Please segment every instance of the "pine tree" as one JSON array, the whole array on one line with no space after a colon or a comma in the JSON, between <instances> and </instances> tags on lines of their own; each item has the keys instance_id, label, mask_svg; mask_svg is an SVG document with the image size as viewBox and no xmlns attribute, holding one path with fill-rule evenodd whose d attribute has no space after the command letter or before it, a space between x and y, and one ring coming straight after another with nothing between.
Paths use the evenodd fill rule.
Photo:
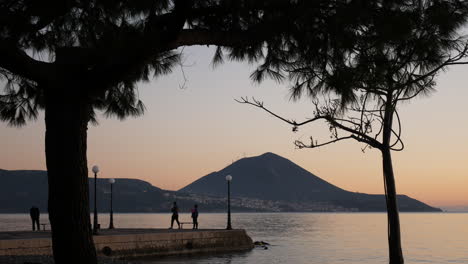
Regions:
<instances>
[{"instance_id":1,"label":"pine tree","mask_svg":"<svg viewBox=\"0 0 468 264\"><path fill-rule=\"evenodd\" d=\"M271 65L273 56L265 54L265 50L282 52L285 36L296 32L296 21L305 17L322 16L328 12L327 1L304 1L286 0L268 1L244 0L207 0L203 1L175 0L114 1L102 0L47 0L43 1L23 0L0 0L0 75L6 84L0 97L0 119L17 127L32 119L36 119L40 110L44 110L46 127L45 148L49 190L48 209L52 232L52 238L55 263L96 263L96 253L90 229L87 152L87 130L89 122L96 122L95 110L102 110L108 116L115 116L121 119L142 114L145 109L136 92L136 83L169 72L178 61L179 55L176 51L178 47L194 45L212 45L221 46L214 55L214 63L222 62L223 52L231 59L252 61L265 60ZM314 23L319 26L327 22L319 19ZM277 74L273 71L268 71L273 77Z\"/></svg>"},{"instance_id":2,"label":"pine tree","mask_svg":"<svg viewBox=\"0 0 468 264\"><path fill-rule=\"evenodd\" d=\"M262 101L243 98L239 102L250 104L265 110L293 126L293 131L297 131L298 127L321 120L328 123L332 139L322 143L311 137L309 142L295 141L297 148L316 148L340 141L351 139L364 144L363 151L368 148L378 149L382 154L383 174L388 220L389 264L404 264L401 245L399 217L396 192L396 187L391 152L403 150L402 127L398 110L399 105L414 98L429 94L434 88L436 75L451 65L467 64L468 41L460 35L460 27L465 24L468 14L468 3L461 1L416 0L412 1L352 1L344 10L337 6L333 12L341 14L337 20L339 25L347 24L347 27L337 29L341 34L332 33L336 25L330 25L330 29L324 29L323 37L329 41L320 43L327 52L316 54L316 48L311 49L303 35L292 36L298 45L288 51L294 53L283 55L289 61L275 65L266 65L265 68L271 67L288 76L293 84L291 90L293 99L299 99L303 94L312 98L315 111L312 118L301 122L287 119L275 114L265 107ZM262 80L262 71L253 76L258 80ZM354 5L355 12L341 12L352 10ZM357 24L355 19L356 14L359 20Z\"/></svg>"}]
</instances>

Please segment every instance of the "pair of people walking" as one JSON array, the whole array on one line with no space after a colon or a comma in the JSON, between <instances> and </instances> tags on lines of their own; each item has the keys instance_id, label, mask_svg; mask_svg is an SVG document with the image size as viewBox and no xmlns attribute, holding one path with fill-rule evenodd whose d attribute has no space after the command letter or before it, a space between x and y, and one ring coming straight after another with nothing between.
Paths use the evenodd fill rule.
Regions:
<instances>
[{"instance_id":1,"label":"pair of people walking","mask_svg":"<svg viewBox=\"0 0 468 264\"><path fill-rule=\"evenodd\" d=\"M171 225L169 229L173 229L174 221L176 222L180 230L180 223L178 217L179 209L176 202L175 203L174 201L173 206L171 209L172 214L171 219ZM195 203L194 208L191 209L191 215L193 223L193 229L198 229L198 204L197 206Z\"/></svg>"}]
</instances>

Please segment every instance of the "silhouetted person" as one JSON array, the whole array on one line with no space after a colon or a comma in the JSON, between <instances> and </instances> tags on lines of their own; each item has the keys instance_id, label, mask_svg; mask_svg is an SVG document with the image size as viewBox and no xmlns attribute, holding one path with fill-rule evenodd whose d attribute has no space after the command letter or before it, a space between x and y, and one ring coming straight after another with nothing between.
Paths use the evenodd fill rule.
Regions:
<instances>
[{"instance_id":1,"label":"silhouetted person","mask_svg":"<svg viewBox=\"0 0 468 264\"><path fill-rule=\"evenodd\" d=\"M198 206L199 205L195 204L193 209L191 211L192 214L191 215L193 222L193 229L198 229Z\"/></svg>"},{"instance_id":2,"label":"silhouetted person","mask_svg":"<svg viewBox=\"0 0 468 264\"><path fill-rule=\"evenodd\" d=\"M30 209L30 215L32 222L32 230L34 231L36 230L36 226L37 224L37 229L39 232L40 228L40 224L39 220L40 216L40 212L38 208L34 206Z\"/></svg>"},{"instance_id":3,"label":"silhouetted person","mask_svg":"<svg viewBox=\"0 0 468 264\"><path fill-rule=\"evenodd\" d=\"M173 207L171 209L172 214L171 221L171 225L170 229L174 228L173 227L174 220L175 221L176 221L178 225L179 229L180 228L180 224L178 219L178 215L179 209L175 201L173 204Z\"/></svg>"}]
</instances>

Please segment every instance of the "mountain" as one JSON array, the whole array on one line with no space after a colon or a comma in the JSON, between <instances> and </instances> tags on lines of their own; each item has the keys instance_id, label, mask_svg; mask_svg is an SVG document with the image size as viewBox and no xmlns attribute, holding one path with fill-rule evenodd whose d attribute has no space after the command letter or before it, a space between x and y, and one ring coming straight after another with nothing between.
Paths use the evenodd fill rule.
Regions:
<instances>
[{"instance_id":1,"label":"mountain","mask_svg":"<svg viewBox=\"0 0 468 264\"><path fill-rule=\"evenodd\" d=\"M224 212L226 208L226 183L225 176L229 174L233 176L231 205L233 211L382 211L386 210L384 196L350 192L333 185L323 180L288 160L273 153L266 153L260 156L241 159L220 171L211 173L203 177L178 191L170 191L161 189L141 180L117 178L113 188L114 193L113 208L115 212L168 212L173 201L177 201L182 212L188 212L195 202L203 212ZM9 171L0 169L0 213L28 213L31 206L38 206L42 212L47 212L47 171L23 170ZM99 211L108 213L110 202L110 186L108 179L98 178L97 183L97 205ZM421 202L404 195L398 195L400 211L440 211ZM90 208L94 209L94 178L89 178L90 192Z\"/></svg>"},{"instance_id":2,"label":"mountain","mask_svg":"<svg viewBox=\"0 0 468 264\"><path fill-rule=\"evenodd\" d=\"M14 171L0 170L0 213L28 213L31 206L36 205L42 213L47 211L48 190L47 181L47 172L35 170L18 170ZM171 197L167 195L167 192L153 186L147 182L135 179L116 179L113 190L114 192L114 211L119 212L144 212L167 211L170 207ZM97 203L99 211L108 211L110 203L110 185L107 179L97 179ZM90 208L94 209L94 178L89 178L90 192Z\"/></svg>"},{"instance_id":3,"label":"mountain","mask_svg":"<svg viewBox=\"0 0 468 264\"><path fill-rule=\"evenodd\" d=\"M0 213L10 213L29 212L29 208L34 205L38 207L42 212L47 208L47 193L48 189L46 172L34 170L12 171L0 170Z\"/></svg>"},{"instance_id":4,"label":"mountain","mask_svg":"<svg viewBox=\"0 0 468 264\"><path fill-rule=\"evenodd\" d=\"M277 201L281 203L284 211L289 203L292 210L296 209L310 211L338 211L343 210L348 211L386 211L384 195L377 195L349 192L327 182L297 165L289 160L272 153L266 153L259 156L240 159L220 171L211 173L182 188L177 192L203 195L226 196L226 175L232 175L233 179L231 183L232 196L236 198L245 197L262 200ZM442 211L404 195L398 195L399 207L400 211Z\"/></svg>"},{"instance_id":5,"label":"mountain","mask_svg":"<svg viewBox=\"0 0 468 264\"><path fill-rule=\"evenodd\" d=\"M202 212L216 212L225 211L226 201L225 197L210 197L179 193L158 188L145 181L137 179L132 179L116 178L113 188L113 208L114 212L165 212L169 213L173 202L176 200L182 212L189 212L192 207L195 203L199 204ZM47 172L36 170L19 170L9 171L0 169L0 213L29 213L29 208L34 205L38 207L41 212L47 212L48 191L47 178ZM97 207L99 212L108 212L110 208L110 188L109 179L101 178L97 178ZM94 210L94 178L89 178L90 198L90 209ZM265 209L260 208L238 207L234 204L233 209L239 211L265 211Z\"/></svg>"}]
</instances>

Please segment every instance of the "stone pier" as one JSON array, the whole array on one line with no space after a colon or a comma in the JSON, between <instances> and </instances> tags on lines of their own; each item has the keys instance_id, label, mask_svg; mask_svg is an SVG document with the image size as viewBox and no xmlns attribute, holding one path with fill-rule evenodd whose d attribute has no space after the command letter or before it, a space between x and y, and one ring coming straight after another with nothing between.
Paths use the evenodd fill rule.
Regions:
<instances>
[{"instance_id":1,"label":"stone pier","mask_svg":"<svg viewBox=\"0 0 468 264\"><path fill-rule=\"evenodd\" d=\"M186 254L205 253L214 253L230 251L239 251L253 249L252 239L246 234L245 230L238 229L234 230L205 229L201 230L184 230L176 229L172 230L164 229L114 229L112 230L100 230L99 234L94 236L94 240L98 255L119 258L130 258ZM52 248L50 235L50 231L28 232L15 231L13 232L0 232L0 256L50 255L52 255Z\"/></svg>"}]
</instances>

